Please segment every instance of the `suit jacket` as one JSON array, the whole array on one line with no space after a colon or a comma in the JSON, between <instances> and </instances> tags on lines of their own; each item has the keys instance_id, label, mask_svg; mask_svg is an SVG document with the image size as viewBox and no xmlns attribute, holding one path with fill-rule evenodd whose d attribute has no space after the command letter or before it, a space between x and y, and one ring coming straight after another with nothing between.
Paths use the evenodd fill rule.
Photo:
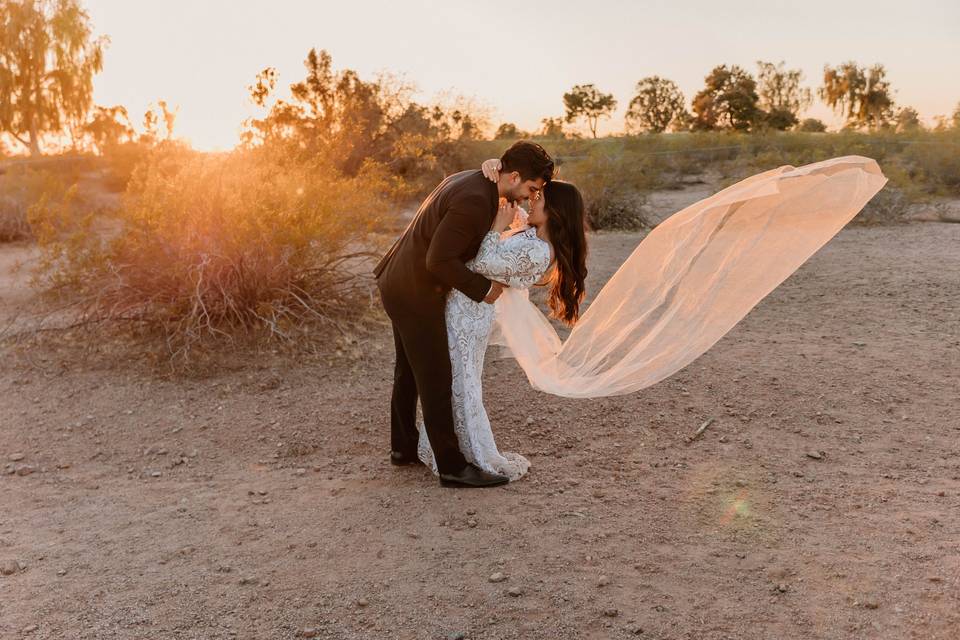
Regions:
<instances>
[{"instance_id":1,"label":"suit jacket","mask_svg":"<svg viewBox=\"0 0 960 640\"><path fill-rule=\"evenodd\" d=\"M396 300L403 300L410 311L442 309L449 289L455 288L477 302L481 302L490 288L490 279L469 270L464 263L474 257L497 212L499 197L497 185L484 177L480 170L470 170L453 174L442 181L421 205L414 219L373 270L381 291Z\"/></svg>"}]
</instances>

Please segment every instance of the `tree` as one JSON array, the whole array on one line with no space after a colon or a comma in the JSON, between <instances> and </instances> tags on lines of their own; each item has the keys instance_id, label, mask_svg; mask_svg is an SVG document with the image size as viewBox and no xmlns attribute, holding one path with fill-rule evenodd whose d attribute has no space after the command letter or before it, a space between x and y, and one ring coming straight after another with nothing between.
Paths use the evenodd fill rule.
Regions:
<instances>
[{"instance_id":1,"label":"tree","mask_svg":"<svg viewBox=\"0 0 960 640\"><path fill-rule=\"evenodd\" d=\"M953 128L960 130L960 104L959 102L952 115L952 120Z\"/></svg>"},{"instance_id":2,"label":"tree","mask_svg":"<svg viewBox=\"0 0 960 640\"><path fill-rule=\"evenodd\" d=\"M758 105L764 113L762 120L767 127L779 130L785 130L799 123L799 113L809 107L812 101L811 89L800 86L803 76L802 71L798 69L790 70L784 68L785 62L775 63L756 61L759 68L757 93L759 98Z\"/></svg>"},{"instance_id":3,"label":"tree","mask_svg":"<svg viewBox=\"0 0 960 640\"><path fill-rule=\"evenodd\" d=\"M140 141L149 145L157 144L162 141L169 141L173 139L173 133L178 107L171 111L165 100L160 100L155 105L151 105L144 114L143 123L144 132L140 137ZM163 126L163 132L161 135L161 122Z\"/></svg>"},{"instance_id":4,"label":"tree","mask_svg":"<svg viewBox=\"0 0 960 640\"><path fill-rule=\"evenodd\" d=\"M673 125L676 129L688 116L685 107L685 99L679 88L673 81L655 76L651 76L643 79L636 84L636 94L631 101L625 118L628 128L651 133L661 133Z\"/></svg>"},{"instance_id":5,"label":"tree","mask_svg":"<svg viewBox=\"0 0 960 640\"><path fill-rule=\"evenodd\" d=\"M523 131L517 128L515 124L511 123L502 123L495 132L494 139L519 139L529 137L529 133Z\"/></svg>"},{"instance_id":6,"label":"tree","mask_svg":"<svg viewBox=\"0 0 960 640\"><path fill-rule=\"evenodd\" d=\"M601 92L592 84L575 85L570 92L563 95L563 99L565 110L565 122L570 123L581 117L585 119L593 138L597 138L597 130L598 122L601 117L609 117L616 108L617 103L612 94L605 94Z\"/></svg>"},{"instance_id":7,"label":"tree","mask_svg":"<svg viewBox=\"0 0 960 640\"><path fill-rule=\"evenodd\" d=\"M916 131L923 128L922 124L919 117L919 113L913 107L903 107L896 113L896 124L895 128L897 132L907 132Z\"/></svg>"},{"instance_id":8,"label":"tree","mask_svg":"<svg viewBox=\"0 0 960 640\"><path fill-rule=\"evenodd\" d=\"M102 153L107 149L123 142L131 140L135 133L125 107L118 105L111 107L98 106L94 108L92 117L82 128L83 132L91 138L98 152Z\"/></svg>"},{"instance_id":9,"label":"tree","mask_svg":"<svg viewBox=\"0 0 960 640\"><path fill-rule=\"evenodd\" d=\"M248 87L251 99L258 106L269 109L264 118L248 120L242 138L245 144L287 144L294 152L308 157L335 150L334 157L339 167L351 175L355 174L367 158L387 156L397 142L395 124L401 123L425 136L446 115L434 113L410 100L411 88L384 77L374 81L363 81L354 70L334 71L331 54L323 50L310 49L304 62L306 78L290 85L291 100L276 99L268 105L278 80L276 70L268 67L256 76L254 84Z\"/></svg>"},{"instance_id":10,"label":"tree","mask_svg":"<svg viewBox=\"0 0 960 640\"><path fill-rule=\"evenodd\" d=\"M733 64L729 69L725 64L714 68L705 79L706 86L694 98L692 104L694 115L693 127L700 130L723 129L748 130L755 124L762 113L758 106L759 97L756 92L756 82L750 74L738 66Z\"/></svg>"},{"instance_id":11,"label":"tree","mask_svg":"<svg viewBox=\"0 0 960 640\"><path fill-rule=\"evenodd\" d=\"M845 118L847 126L851 128L865 127L872 130L888 124L894 115L893 102L889 82L885 80L885 68L879 63L867 69L861 68L854 62L846 62L833 69L828 65L824 67L823 85L819 90L820 96L828 106Z\"/></svg>"},{"instance_id":12,"label":"tree","mask_svg":"<svg viewBox=\"0 0 960 640\"><path fill-rule=\"evenodd\" d=\"M541 119L542 127L538 135L549 138L561 138L565 137L565 133L563 130L563 119L559 117L555 118L550 117Z\"/></svg>"},{"instance_id":13,"label":"tree","mask_svg":"<svg viewBox=\"0 0 960 640\"><path fill-rule=\"evenodd\" d=\"M805 118L797 127L797 131L808 132L825 132L827 128L825 123L818 119L814 118Z\"/></svg>"},{"instance_id":14,"label":"tree","mask_svg":"<svg viewBox=\"0 0 960 640\"><path fill-rule=\"evenodd\" d=\"M68 125L84 121L92 105L93 75L102 69L103 48L108 41L106 37L93 38L89 17L77 0L0 0L0 129L28 148L32 156L41 154L40 140L46 134L61 134Z\"/></svg>"},{"instance_id":15,"label":"tree","mask_svg":"<svg viewBox=\"0 0 960 640\"><path fill-rule=\"evenodd\" d=\"M294 158L326 157L337 169L350 176L358 175L367 162L379 163L397 175L446 175L462 167L463 142L481 137L488 128L488 116L477 102L458 96L443 95L430 107L411 100L416 87L385 74L366 81L351 69L334 70L331 56L324 50L310 49L305 61L306 77L290 86L291 99L285 100L273 97L278 78L275 68L265 68L248 88L252 102L267 111L263 117L246 120L241 139L244 145L279 148Z\"/></svg>"}]
</instances>

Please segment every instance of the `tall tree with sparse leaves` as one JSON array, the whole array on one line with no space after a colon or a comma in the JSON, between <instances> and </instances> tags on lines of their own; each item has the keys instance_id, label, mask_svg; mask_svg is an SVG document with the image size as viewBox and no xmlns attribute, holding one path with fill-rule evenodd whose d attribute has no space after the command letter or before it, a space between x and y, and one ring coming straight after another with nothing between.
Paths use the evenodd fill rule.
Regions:
<instances>
[{"instance_id":1,"label":"tall tree with sparse leaves","mask_svg":"<svg viewBox=\"0 0 960 640\"><path fill-rule=\"evenodd\" d=\"M565 110L565 122L570 123L581 117L585 119L593 138L597 137L598 122L601 117L610 117L616 107L617 102L612 94L605 94L600 91L592 84L575 85L570 92L563 95L563 99Z\"/></svg>"},{"instance_id":2,"label":"tall tree with sparse leaves","mask_svg":"<svg viewBox=\"0 0 960 640\"><path fill-rule=\"evenodd\" d=\"M32 155L40 155L42 136L61 134L69 126L82 124L93 104L93 76L102 69L103 49L107 42L107 37L94 37L89 16L77 0L0 0L0 129L29 149Z\"/></svg>"},{"instance_id":3,"label":"tall tree with sparse leaves","mask_svg":"<svg viewBox=\"0 0 960 640\"><path fill-rule=\"evenodd\" d=\"M848 127L866 127L872 131L890 123L895 114L891 86L885 78L885 67L880 63L868 68L862 68L854 62L846 62L834 68L827 65L824 69L823 85L819 91L820 96L828 106L845 118Z\"/></svg>"},{"instance_id":4,"label":"tall tree with sparse leaves","mask_svg":"<svg viewBox=\"0 0 960 640\"><path fill-rule=\"evenodd\" d=\"M657 76L652 76L640 80L636 86L636 93L631 101L625 118L628 129L651 133L661 133L672 127L677 128L690 117L685 108L685 99L679 88L673 81Z\"/></svg>"}]
</instances>

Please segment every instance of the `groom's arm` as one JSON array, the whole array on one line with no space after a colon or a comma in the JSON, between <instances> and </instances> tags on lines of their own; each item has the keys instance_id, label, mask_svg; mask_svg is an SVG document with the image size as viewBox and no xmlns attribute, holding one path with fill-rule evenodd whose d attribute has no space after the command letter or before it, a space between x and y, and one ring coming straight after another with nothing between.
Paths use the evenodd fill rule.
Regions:
<instances>
[{"instance_id":1,"label":"groom's arm","mask_svg":"<svg viewBox=\"0 0 960 640\"><path fill-rule=\"evenodd\" d=\"M489 207L489 202L481 195L468 195L454 200L433 234L426 256L426 269L448 287L457 289L476 302L482 302L491 288L491 281L485 277L470 270L465 266L461 256L475 241L489 231L490 219L484 213Z\"/></svg>"}]
</instances>

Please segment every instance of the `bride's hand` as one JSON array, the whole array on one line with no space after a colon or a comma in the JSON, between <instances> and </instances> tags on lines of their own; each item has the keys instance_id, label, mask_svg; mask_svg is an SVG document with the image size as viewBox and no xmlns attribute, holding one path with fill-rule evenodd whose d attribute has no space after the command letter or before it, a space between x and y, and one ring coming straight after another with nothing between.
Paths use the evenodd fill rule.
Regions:
<instances>
[{"instance_id":1,"label":"bride's hand","mask_svg":"<svg viewBox=\"0 0 960 640\"><path fill-rule=\"evenodd\" d=\"M488 159L482 163L481 168L484 176L493 182L497 182L499 177L499 172L502 167L501 163L499 159Z\"/></svg>"},{"instance_id":2,"label":"bride's hand","mask_svg":"<svg viewBox=\"0 0 960 640\"><path fill-rule=\"evenodd\" d=\"M492 231L502 232L509 228L513 222L520 208L518 204L509 202L505 199L501 199L497 214L491 227Z\"/></svg>"}]
</instances>

